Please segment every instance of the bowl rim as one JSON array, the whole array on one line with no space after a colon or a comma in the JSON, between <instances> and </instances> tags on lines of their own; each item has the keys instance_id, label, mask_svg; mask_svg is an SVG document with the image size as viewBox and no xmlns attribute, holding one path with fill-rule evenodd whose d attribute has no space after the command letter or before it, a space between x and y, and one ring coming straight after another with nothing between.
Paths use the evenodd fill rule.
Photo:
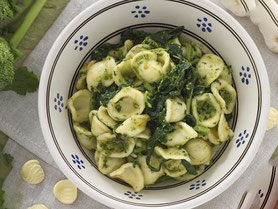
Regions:
<instances>
[{"instance_id":1,"label":"bowl rim","mask_svg":"<svg viewBox=\"0 0 278 209\"><path fill-rule=\"evenodd\" d=\"M56 57L61 47L61 43L68 37L77 26L87 18L87 14L93 11L96 12L103 8L121 1L123 0L113 0L108 2L107 0L101 0L93 4L83 11L70 22L60 34L54 43L49 52L42 71L39 89L38 105L39 117L42 131L49 150L55 162L63 173L81 190L89 196L98 201L110 207L119 208L127 207L132 208L139 208L135 205L128 205L105 196L91 189L71 171L56 148L49 130L49 126L47 122L46 101L46 94L48 79L52 64ZM258 150L263 138L264 133L266 129L266 124L270 103L270 93L269 82L267 72L262 58L257 47L252 39L242 26L233 17L220 7L211 1L199 0L201 4L204 3L218 12L226 15L226 20L237 26L237 30L245 39L254 56L260 61L262 68L260 68L260 75L265 79L261 79L263 84L262 87L262 106L256 133L254 137L254 143L252 143L248 151L236 169L216 187L201 196L187 202L184 202L169 206L162 206L166 208L176 208L188 206L191 207L196 207L206 202L219 195L233 184L247 168L250 164ZM185 0L169 0L175 2L185 2ZM130 3L138 0L129 0ZM141 208L150 208L148 207L138 206ZM192 2L191 0L186 2Z\"/></svg>"}]
</instances>

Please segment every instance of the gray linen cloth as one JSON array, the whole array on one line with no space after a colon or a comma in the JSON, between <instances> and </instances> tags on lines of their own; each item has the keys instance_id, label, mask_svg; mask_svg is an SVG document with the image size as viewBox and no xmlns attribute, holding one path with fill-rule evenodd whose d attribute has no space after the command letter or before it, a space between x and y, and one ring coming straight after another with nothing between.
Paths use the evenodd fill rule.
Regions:
<instances>
[{"instance_id":1,"label":"gray linen cloth","mask_svg":"<svg viewBox=\"0 0 278 209\"><path fill-rule=\"evenodd\" d=\"M52 194L52 189L55 183L65 177L57 168L45 144L39 124L37 102L38 92L24 96L19 96L12 92L0 92L0 130L9 135L11 139L5 148L5 151L15 156L15 166L4 185L6 192L6 204L9 208L22 209L36 203L45 203L50 209L75 208L81 209L94 208L102 208L99 203L89 198L80 192L78 200L73 206L64 206L57 201ZM210 208L219 209L236 209L242 194L246 191L257 171L264 166L267 162L278 143L275 137L278 133L278 128L267 132L259 151L256 155L253 161L245 173L227 190L216 198L202 206L198 207L200 209ZM59 34L68 23L78 14L97 0L71 0L71 1L57 20L31 54L25 62L28 67L37 74L40 74L46 57L50 48ZM248 18L236 18L251 36L257 45L262 55L266 65L270 79L271 95L271 106L278 108L278 87L278 75L277 71L278 61L278 55L269 51L265 45L264 40L257 27L251 23ZM46 178L42 184L36 186L28 185L21 180L18 172L25 161L34 158L41 161L46 173ZM220 0L211 0L218 4Z\"/></svg>"}]
</instances>

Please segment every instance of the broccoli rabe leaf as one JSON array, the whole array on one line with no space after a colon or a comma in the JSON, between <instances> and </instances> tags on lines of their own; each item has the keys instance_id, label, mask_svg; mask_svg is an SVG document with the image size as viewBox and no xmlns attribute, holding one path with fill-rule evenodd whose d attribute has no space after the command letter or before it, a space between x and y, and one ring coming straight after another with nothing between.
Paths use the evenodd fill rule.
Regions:
<instances>
[{"instance_id":1,"label":"broccoli rabe leaf","mask_svg":"<svg viewBox=\"0 0 278 209\"><path fill-rule=\"evenodd\" d=\"M91 55L91 59L93 60L100 61L104 59L108 54L110 50L118 49L117 48L121 46L118 44L112 44L106 43L102 45L93 51Z\"/></svg>"},{"instance_id":2,"label":"broccoli rabe leaf","mask_svg":"<svg viewBox=\"0 0 278 209\"><path fill-rule=\"evenodd\" d=\"M4 200L4 193L5 193L1 188L0 190L0 209L5 209L3 208Z\"/></svg>"},{"instance_id":3,"label":"broccoli rabe leaf","mask_svg":"<svg viewBox=\"0 0 278 209\"><path fill-rule=\"evenodd\" d=\"M13 158L12 156L8 154L3 154L1 151L0 153L0 188L1 188L4 181L7 176L12 168L12 164Z\"/></svg>"},{"instance_id":4,"label":"broccoli rabe leaf","mask_svg":"<svg viewBox=\"0 0 278 209\"><path fill-rule=\"evenodd\" d=\"M183 159L182 162L183 166L186 168L187 172L187 173L195 175L197 175L197 173L195 167L187 161Z\"/></svg>"},{"instance_id":5,"label":"broccoli rabe leaf","mask_svg":"<svg viewBox=\"0 0 278 209\"><path fill-rule=\"evenodd\" d=\"M130 28L128 29L121 34L121 43L123 43L127 40L132 40L134 44L134 45L141 44L148 35L149 34L145 32L140 30L135 30Z\"/></svg>"},{"instance_id":6,"label":"broccoli rabe leaf","mask_svg":"<svg viewBox=\"0 0 278 209\"><path fill-rule=\"evenodd\" d=\"M31 92L35 92L38 88L39 84L39 80L37 76L34 73L27 70L27 67L21 67L16 70L15 71L14 79L11 85L7 86L4 90L10 90L14 91L18 94L22 95L26 95L26 93Z\"/></svg>"}]
</instances>

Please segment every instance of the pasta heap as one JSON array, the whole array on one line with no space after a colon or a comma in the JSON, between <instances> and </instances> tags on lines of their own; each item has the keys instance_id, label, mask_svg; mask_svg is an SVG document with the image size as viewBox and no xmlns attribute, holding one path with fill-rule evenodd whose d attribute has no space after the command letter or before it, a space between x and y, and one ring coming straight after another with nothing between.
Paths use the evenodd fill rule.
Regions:
<instances>
[{"instance_id":1,"label":"pasta heap","mask_svg":"<svg viewBox=\"0 0 278 209\"><path fill-rule=\"evenodd\" d=\"M221 144L232 137L233 133L228 124L227 119L231 118L236 99L236 92L232 85L232 77L231 68L227 67L222 59L217 55L205 53L202 44L186 41L180 41L179 37L183 27L172 30L166 30L151 34L140 31L129 30L123 34L121 40L122 46L106 44L95 50L92 55L93 60L83 66L76 83L77 92L72 95L68 102L68 106L74 122L73 127L80 144L90 150L95 150L95 161L100 172L113 178L118 178L132 186L135 191L140 191L146 186L171 178L185 181L193 178L204 170L205 166L210 164L213 156Z\"/></svg>"}]
</instances>

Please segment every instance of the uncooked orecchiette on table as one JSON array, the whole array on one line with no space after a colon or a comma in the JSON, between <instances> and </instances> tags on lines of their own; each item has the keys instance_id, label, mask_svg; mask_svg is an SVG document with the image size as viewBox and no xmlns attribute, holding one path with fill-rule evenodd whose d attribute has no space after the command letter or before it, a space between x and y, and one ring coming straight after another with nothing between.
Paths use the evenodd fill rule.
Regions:
<instances>
[{"instance_id":1,"label":"uncooked orecchiette on table","mask_svg":"<svg viewBox=\"0 0 278 209\"><path fill-rule=\"evenodd\" d=\"M223 142L231 138L233 133L228 124L228 120L231 119L236 100L236 92L232 85L232 70L219 56L204 52L204 48L201 44L179 39L184 27L179 27L172 30L164 30L152 34L142 31L128 30L121 35L121 41L117 44L105 44L93 51L90 61L83 66L76 82L76 91L68 101L68 106L74 122L73 127L80 144L95 153L95 162L100 172L113 178L118 178L132 186L135 191L140 191L146 186L171 178L186 181L201 173L212 161L213 157Z\"/></svg>"}]
</instances>

